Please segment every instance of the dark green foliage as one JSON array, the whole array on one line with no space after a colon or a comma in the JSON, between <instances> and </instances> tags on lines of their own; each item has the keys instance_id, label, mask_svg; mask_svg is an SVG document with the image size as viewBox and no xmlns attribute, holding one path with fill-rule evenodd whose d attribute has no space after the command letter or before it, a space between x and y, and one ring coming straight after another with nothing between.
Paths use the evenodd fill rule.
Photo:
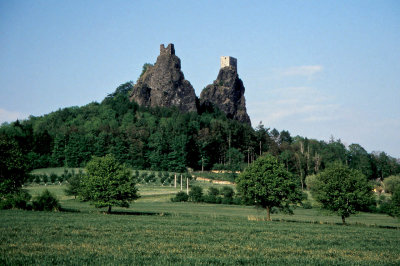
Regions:
<instances>
[{"instance_id":1,"label":"dark green foliage","mask_svg":"<svg viewBox=\"0 0 400 266\"><path fill-rule=\"evenodd\" d=\"M224 198L231 199L233 199L234 195L234 191L232 187L225 186L221 188L220 193L220 194L224 196Z\"/></svg>"},{"instance_id":2,"label":"dark green foliage","mask_svg":"<svg viewBox=\"0 0 400 266\"><path fill-rule=\"evenodd\" d=\"M66 195L73 196L76 198L78 196L82 186L81 181L82 183L83 174L81 171L77 174L74 173L74 174L68 178L68 184L66 189L64 190Z\"/></svg>"},{"instance_id":3,"label":"dark green foliage","mask_svg":"<svg viewBox=\"0 0 400 266\"><path fill-rule=\"evenodd\" d=\"M40 183L41 179L40 175L35 175L34 182L38 184Z\"/></svg>"},{"instance_id":4,"label":"dark green foliage","mask_svg":"<svg viewBox=\"0 0 400 266\"><path fill-rule=\"evenodd\" d=\"M25 158L21 149L16 141L5 136L0 134L0 196L8 194L12 194L19 191L21 187L27 179L27 167Z\"/></svg>"},{"instance_id":5,"label":"dark green foliage","mask_svg":"<svg viewBox=\"0 0 400 266\"><path fill-rule=\"evenodd\" d=\"M176 197L171 198L171 201L174 202L184 202L188 201L189 197L189 195L188 195L184 192L183 191L179 191L175 196Z\"/></svg>"},{"instance_id":6,"label":"dark green foliage","mask_svg":"<svg viewBox=\"0 0 400 266\"><path fill-rule=\"evenodd\" d=\"M208 188L208 192L207 195L204 195L203 200L207 203L220 203L221 201L220 197L218 197L220 193L221 192L217 189L219 188L213 187L212 186Z\"/></svg>"},{"instance_id":7,"label":"dark green foliage","mask_svg":"<svg viewBox=\"0 0 400 266\"><path fill-rule=\"evenodd\" d=\"M391 210L389 214L390 215L396 217L400 217L400 186L396 186L392 194L391 201Z\"/></svg>"},{"instance_id":8,"label":"dark green foliage","mask_svg":"<svg viewBox=\"0 0 400 266\"><path fill-rule=\"evenodd\" d=\"M140 178L141 180L139 181L147 183L148 177L148 173L147 172L143 172L140 176Z\"/></svg>"},{"instance_id":9,"label":"dark green foliage","mask_svg":"<svg viewBox=\"0 0 400 266\"><path fill-rule=\"evenodd\" d=\"M0 210L3 209L13 209L11 208L18 209L29 209L29 201L31 198L30 194L26 191L22 189L18 191L10 194L3 195L0 199Z\"/></svg>"},{"instance_id":10,"label":"dark green foliage","mask_svg":"<svg viewBox=\"0 0 400 266\"><path fill-rule=\"evenodd\" d=\"M400 186L396 186L394 190L391 197L386 197L382 195L380 196L378 201L377 202L377 207L373 206L370 211L374 212L383 213L387 214L393 217L397 217L400 218Z\"/></svg>"},{"instance_id":11,"label":"dark green foliage","mask_svg":"<svg viewBox=\"0 0 400 266\"><path fill-rule=\"evenodd\" d=\"M366 177L358 170L351 169L347 166L338 163L331 166L316 176L316 181L311 190L314 199L321 203L323 208L333 212L342 217L343 224L345 224L345 219L351 215L370 206L374 202L372 188Z\"/></svg>"},{"instance_id":12,"label":"dark green foliage","mask_svg":"<svg viewBox=\"0 0 400 266\"><path fill-rule=\"evenodd\" d=\"M267 220L271 220L270 215L271 209L274 207L290 211L290 204L300 203L302 199L302 194L298 187L292 174L285 170L284 165L278 162L277 158L269 154L258 158L254 163L247 167L245 171L238 176L237 181L237 188L244 200L251 204L257 205L267 210Z\"/></svg>"},{"instance_id":13,"label":"dark green foliage","mask_svg":"<svg viewBox=\"0 0 400 266\"><path fill-rule=\"evenodd\" d=\"M33 199L32 204L32 206L33 210L38 211L60 211L61 207L57 198L51 193L47 190L48 189L44 190L42 194Z\"/></svg>"},{"instance_id":14,"label":"dark green foliage","mask_svg":"<svg viewBox=\"0 0 400 266\"><path fill-rule=\"evenodd\" d=\"M385 178L383 182L384 182L384 188L385 192L389 193L393 193L396 189L396 187L400 187L400 176L390 176L386 178Z\"/></svg>"},{"instance_id":15,"label":"dark green foliage","mask_svg":"<svg viewBox=\"0 0 400 266\"><path fill-rule=\"evenodd\" d=\"M81 184L82 184L81 188L79 192L83 199L88 200L94 203L96 207L108 207L108 211L110 214L112 206L129 207L129 202L138 198L138 196L135 180L132 175L131 170L124 165L120 164L112 155L107 155L104 157L94 157L86 166L87 173L83 176Z\"/></svg>"},{"instance_id":16,"label":"dark green foliage","mask_svg":"<svg viewBox=\"0 0 400 266\"><path fill-rule=\"evenodd\" d=\"M199 186L192 186L189 192L189 200L193 202L202 202L203 200L203 188Z\"/></svg>"},{"instance_id":17,"label":"dark green foliage","mask_svg":"<svg viewBox=\"0 0 400 266\"><path fill-rule=\"evenodd\" d=\"M56 175L57 174L51 173L49 178L51 183L53 183L54 184L58 178L58 176Z\"/></svg>"},{"instance_id":18,"label":"dark green foliage","mask_svg":"<svg viewBox=\"0 0 400 266\"><path fill-rule=\"evenodd\" d=\"M42 177L42 182L46 184L49 182L49 177L45 174L43 174Z\"/></svg>"},{"instance_id":19,"label":"dark green foliage","mask_svg":"<svg viewBox=\"0 0 400 266\"><path fill-rule=\"evenodd\" d=\"M232 204L234 199L234 191L231 187L225 186L223 187L222 187L220 192L223 197L221 203L224 204Z\"/></svg>"},{"instance_id":20,"label":"dark green foliage","mask_svg":"<svg viewBox=\"0 0 400 266\"><path fill-rule=\"evenodd\" d=\"M220 194L220 190L219 192L218 188L214 187L209 187L208 190L208 195L217 196Z\"/></svg>"}]
</instances>

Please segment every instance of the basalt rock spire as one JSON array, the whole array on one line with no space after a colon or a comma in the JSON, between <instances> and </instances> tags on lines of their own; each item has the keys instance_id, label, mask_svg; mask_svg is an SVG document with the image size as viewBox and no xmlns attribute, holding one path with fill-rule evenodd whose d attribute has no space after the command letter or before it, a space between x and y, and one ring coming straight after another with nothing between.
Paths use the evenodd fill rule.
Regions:
<instances>
[{"instance_id":1,"label":"basalt rock spire","mask_svg":"<svg viewBox=\"0 0 400 266\"><path fill-rule=\"evenodd\" d=\"M174 44L170 44L165 48L163 44L160 47L160 53L154 66L149 66L138 80L133 89L130 96L130 100L136 102L140 105L152 107L169 107L176 106L182 111L186 112L193 111L197 111L196 103L197 99L195 92L190 82L185 79L181 69L181 61L175 54Z\"/></svg>"},{"instance_id":2,"label":"basalt rock spire","mask_svg":"<svg viewBox=\"0 0 400 266\"><path fill-rule=\"evenodd\" d=\"M245 88L242 81L239 77L237 71L237 62L236 58L223 56L221 59L221 68L216 80L211 84L204 88L200 96L200 104L203 106L212 105L216 106L227 115L228 118L231 118L250 125L252 124L246 110L245 98L244 96Z\"/></svg>"}]
</instances>

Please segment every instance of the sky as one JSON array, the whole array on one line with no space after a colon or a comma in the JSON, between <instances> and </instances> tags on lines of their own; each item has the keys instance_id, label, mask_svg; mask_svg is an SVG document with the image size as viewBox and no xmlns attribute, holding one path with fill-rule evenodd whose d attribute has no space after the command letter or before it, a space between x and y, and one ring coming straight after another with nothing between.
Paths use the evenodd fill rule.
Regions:
<instances>
[{"instance_id":1,"label":"sky","mask_svg":"<svg viewBox=\"0 0 400 266\"><path fill-rule=\"evenodd\" d=\"M159 44L174 43L177 56L181 59L182 71L193 86L198 96L203 88L214 81L218 75L220 56L232 56L238 59L238 73L244 84L247 109L254 128L261 122L265 127L288 131L292 134L327 141L333 136L347 145L358 143L368 151L384 151L393 157L400 158L400 1L351 1L235 1L85 1L12 1L0 0L0 123L46 114L64 107L81 106L94 101L99 102L119 85L127 81L136 82L144 63L154 63L159 53Z\"/></svg>"}]
</instances>

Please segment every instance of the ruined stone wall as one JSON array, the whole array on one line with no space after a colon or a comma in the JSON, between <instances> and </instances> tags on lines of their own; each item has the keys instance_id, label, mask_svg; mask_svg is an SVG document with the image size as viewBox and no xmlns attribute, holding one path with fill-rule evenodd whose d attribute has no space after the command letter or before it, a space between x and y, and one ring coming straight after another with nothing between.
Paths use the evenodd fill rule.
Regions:
<instances>
[{"instance_id":1,"label":"ruined stone wall","mask_svg":"<svg viewBox=\"0 0 400 266\"><path fill-rule=\"evenodd\" d=\"M237 59L233 57L227 56L221 56L220 63L221 61L221 68L228 67L226 66L231 66L235 68L236 70L237 68Z\"/></svg>"},{"instance_id":2,"label":"ruined stone wall","mask_svg":"<svg viewBox=\"0 0 400 266\"><path fill-rule=\"evenodd\" d=\"M161 44L160 47L160 55L175 55L175 53L174 44L171 44L171 43L165 48L164 44Z\"/></svg>"}]
</instances>

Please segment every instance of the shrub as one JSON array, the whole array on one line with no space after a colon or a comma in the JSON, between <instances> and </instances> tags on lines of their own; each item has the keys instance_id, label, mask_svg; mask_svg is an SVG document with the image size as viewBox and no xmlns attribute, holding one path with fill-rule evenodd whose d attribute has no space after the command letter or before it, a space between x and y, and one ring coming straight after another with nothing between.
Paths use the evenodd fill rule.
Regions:
<instances>
[{"instance_id":1,"label":"shrub","mask_svg":"<svg viewBox=\"0 0 400 266\"><path fill-rule=\"evenodd\" d=\"M195 202L202 202L203 200L203 189L201 187L197 186L192 186L190 191L189 193L189 197L190 201Z\"/></svg>"},{"instance_id":2,"label":"shrub","mask_svg":"<svg viewBox=\"0 0 400 266\"><path fill-rule=\"evenodd\" d=\"M185 192L181 191L179 192L174 196L176 197L171 198L171 201L174 202L184 202L188 201L189 196L185 193Z\"/></svg>"},{"instance_id":3,"label":"shrub","mask_svg":"<svg viewBox=\"0 0 400 266\"><path fill-rule=\"evenodd\" d=\"M29 205L28 203L31 198L30 194L26 191L25 190L21 190L12 194L5 195L0 201L0 209L10 209L14 208L19 209L29 209Z\"/></svg>"},{"instance_id":4,"label":"shrub","mask_svg":"<svg viewBox=\"0 0 400 266\"><path fill-rule=\"evenodd\" d=\"M383 182L384 184L385 191L388 193L393 193L393 191L397 188L395 187L400 187L400 176L390 176L386 178L385 178Z\"/></svg>"},{"instance_id":5,"label":"shrub","mask_svg":"<svg viewBox=\"0 0 400 266\"><path fill-rule=\"evenodd\" d=\"M34 182L38 184L39 184L41 180L40 175L35 175Z\"/></svg>"},{"instance_id":6,"label":"shrub","mask_svg":"<svg viewBox=\"0 0 400 266\"><path fill-rule=\"evenodd\" d=\"M225 197L223 198L229 199L233 199L234 194L234 190L231 187L226 186L222 187L222 188L220 193Z\"/></svg>"},{"instance_id":7,"label":"shrub","mask_svg":"<svg viewBox=\"0 0 400 266\"><path fill-rule=\"evenodd\" d=\"M213 187L209 187L208 190L208 195L217 196L221 193L220 192L217 188Z\"/></svg>"},{"instance_id":8,"label":"shrub","mask_svg":"<svg viewBox=\"0 0 400 266\"><path fill-rule=\"evenodd\" d=\"M233 200L233 198L227 198L225 197L221 199L221 203L224 204L232 204Z\"/></svg>"},{"instance_id":9,"label":"shrub","mask_svg":"<svg viewBox=\"0 0 400 266\"><path fill-rule=\"evenodd\" d=\"M203 196L203 201L206 203L217 203L217 201L219 197L216 197L218 196L208 194L208 195ZM220 204L220 199L219 202Z\"/></svg>"},{"instance_id":10,"label":"shrub","mask_svg":"<svg viewBox=\"0 0 400 266\"><path fill-rule=\"evenodd\" d=\"M304 209L312 209L312 205L310 201L306 200L307 201L303 201L302 204L301 204Z\"/></svg>"},{"instance_id":11,"label":"shrub","mask_svg":"<svg viewBox=\"0 0 400 266\"><path fill-rule=\"evenodd\" d=\"M148 176L147 172L144 172L140 175L141 181L147 182Z\"/></svg>"},{"instance_id":12,"label":"shrub","mask_svg":"<svg viewBox=\"0 0 400 266\"><path fill-rule=\"evenodd\" d=\"M33 210L40 211L59 211L61 208L57 198L51 193L50 193L47 189L42 192L42 194L38 196L33 200L32 205Z\"/></svg>"},{"instance_id":13,"label":"shrub","mask_svg":"<svg viewBox=\"0 0 400 266\"><path fill-rule=\"evenodd\" d=\"M43 174L42 177L43 184L44 182L45 184L48 183L49 179L47 175L45 174Z\"/></svg>"},{"instance_id":14,"label":"shrub","mask_svg":"<svg viewBox=\"0 0 400 266\"><path fill-rule=\"evenodd\" d=\"M55 173L51 173L50 175L50 179L51 183L55 183L58 178L58 177Z\"/></svg>"}]
</instances>

